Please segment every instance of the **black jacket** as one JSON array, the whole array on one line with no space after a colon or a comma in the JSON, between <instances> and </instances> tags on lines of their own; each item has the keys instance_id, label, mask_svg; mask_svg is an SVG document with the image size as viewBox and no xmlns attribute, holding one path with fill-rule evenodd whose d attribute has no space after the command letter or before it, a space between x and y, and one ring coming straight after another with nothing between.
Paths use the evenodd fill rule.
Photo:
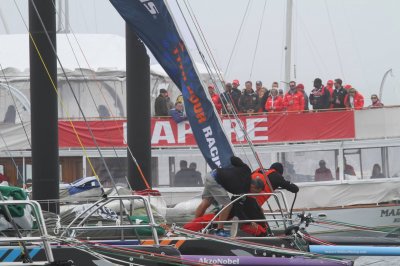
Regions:
<instances>
[{"instance_id":1,"label":"black jacket","mask_svg":"<svg viewBox=\"0 0 400 266\"><path fill-rule=\"evenodd\" d=\"M311 105L313 106L313 110L324 109L329 109L330 105L330 93L328 89L323 87L319 88L314 88L310 94L309 100Z\"/></svg>"},{"instance_id":2,"label":"black jacket","mask_svg":"<svg viewBox=\"0 0 400 266\"><path fill-rule=\"evenodd\" d=\"M248 165L243 162L239 157L233 156L231 158L231 164L234 166L230 168L218 168L217 171L216 180L224 189L233 194L239 194L248 193L250 185L251 179L251 170Z\"/></svg>"},{"instance_id":3,"label":"black jacket","mask_svg":"<svg viewBox=\"0 0 400 266\"><path fill-rule=\"evenodd\" d=\"M163 95L160 95L156 98L155 103L155 116L169 116L169 110L168 105L167 101L168 102L167 98L162 96Z\"/></svg>"},{"instance_id":4,"label":"black jacket","mask_svg":"<svg viewBox=\"0 0 400 266\"><path fill-rule=\"evenodd\" d=\"M274 190L278 188L282 188L287 190L293 193L297 193L299 190L298 186L294 184L289 181L285 180L283 176L279 173L276 171L277 172L273 172L268 175L269 180L273 189Z\"/></svg>"},{"instance_id":5,"label":"black jacket","mask_svg":"<svg viewBox=\"0 0 400 266\"><path fill-rule=\"evenodd\" d=\"M334 89L332 95L332 102L333 108L344 108L346 107L344 103L344 99L347 93L347 91L342 87L338 90ZM340 103L337 103L337 99L338 101Z\"/></svg>"}]
</instances>

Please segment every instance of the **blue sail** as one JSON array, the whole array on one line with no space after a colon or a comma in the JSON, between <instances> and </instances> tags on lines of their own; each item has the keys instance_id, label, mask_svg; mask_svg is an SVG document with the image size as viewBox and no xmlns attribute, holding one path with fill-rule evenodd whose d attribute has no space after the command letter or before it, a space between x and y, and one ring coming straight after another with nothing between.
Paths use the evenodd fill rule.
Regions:
<instances>
[{"instance_id":1,"label":"blue sail","mask_svg":"<svg viewBox=\"0 0 400 266\"><path fill-rule=\"evenodd\" d=\"M201 151L208 164L212 169L230 166L230 157L234 154L231 145L223 131L219 118L215 112L212 104L206 94L187 49L176 27L168 9L163 0L109 0L128 24L152 52L155 57L173 81L181 91L184 99L185 108L194 136Z\"/></svg>"}]
</instances>

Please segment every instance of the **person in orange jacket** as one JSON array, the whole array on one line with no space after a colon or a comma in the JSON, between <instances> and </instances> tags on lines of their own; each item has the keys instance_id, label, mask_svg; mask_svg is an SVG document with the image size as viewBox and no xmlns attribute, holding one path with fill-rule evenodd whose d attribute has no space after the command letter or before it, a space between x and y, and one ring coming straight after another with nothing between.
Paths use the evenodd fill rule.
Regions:
<instances>
[{"instance_id":1,"label":"person in orange jacket","mask_svg":"<svg viewBox=\"0 0 400 266\"><path fill-rule=\"evenodd\" d=\"M346 94L344 101L346 108L349 108L359 110L363 108L364 106L364 98L362 94L358 92L355 88L352 88L348 90L348 94Z\"/></svg>"},{"instance_id":2,"label":"person in orange jacket","mask_svg":"<svg viewBox=\"0 0 400 266\"><path fill-rule=\"evenodd\" d=\"M222 107L222 103L220 99L220 97L215 91L214 85L210 84L208 87L208 90L211 97L212 101L215 106L216 110L217 110L218 114L221 114Z\"/></svg>"},{"instance_id":3,"label":"person in orange jacket","mask_svg":"<svg viewBox=\"0 0 400 266\"><path fill-rule=\"evenodd\" d=\"M279 112L283 111L284 108L283 103L283 98L278 95L278 91L276 88L272 88L270 92L270 96L268 97L266 102L265 105L265 110L268 112Z\"/></svg>"},{"instance_id":4,"label":"person in orange jacket","mask_svg":"<svg viewBox=\"0 0 400 266\"><path fill-rule=\"evenodd\" d=\"M297 91L296 84L293 80L289 83L290 89L285 95L283 101L284 106L287 112L288 111L303 111L304 109L304 97L302 92Z\"/></svg>"},{"instance_id":5,"label":"person in orange jacket","mask_svg":"<svg viewBox=\"0 0 400 266\"><path fill-rule=\"evenodd\" d=\"M276 162L271 165L269 169L264 169L264 172L259 168L252 172L251 176L252 180L257 179L261 179L264 184L264 191L261 193L273 193L274 190L278 188L282 188L287 190L293 193L297 193L299 190L298 186L291 182L286 180L283 176L283 166L280 162ZM262 206L268 199L271 195L260 195L255 197L259 206ZM272 188L268 185L271 184Z\"/></svg>"}]
</instances>

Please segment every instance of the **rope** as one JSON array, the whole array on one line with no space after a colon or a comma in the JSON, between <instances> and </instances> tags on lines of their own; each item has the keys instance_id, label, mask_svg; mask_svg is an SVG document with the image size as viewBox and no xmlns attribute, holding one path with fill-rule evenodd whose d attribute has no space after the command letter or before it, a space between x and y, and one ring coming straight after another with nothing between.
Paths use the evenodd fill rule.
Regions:
<instances>
[{"instance_id":1,"label":"rope","mask_svg":"<svg viewBox=\"0 0 400 266\"><path fill-rule=\"evenodd\" d=\"M117 122L115 116L109 103L103 92L103 87L98 80L96 75L94 73L92 77L96 82L96 84L107 106L107 108L113 118L112 120L115 124L120 132L125 142L127 142L123 133L121 127L117 126ZM74 50L71 43L70 39L66 33L67 39L74 56L75 60L78 65L88 91L95 106L97 106L96 102L88 84L87 79L86 79L81 66ZM128 145L127 148L129 154L134 162L147 189L151 189L151 187L147 181L145 177L141 168L136 159L133 155L132 151ZM86 56L70 24L66 25L71 29L70 31L74 38L84 59L85 63L86 63L89 69L92 69L91 65L90 65ZM110 142L111 145L116 157L119 158L118 154L114 145ZM102 122L104 129L105 127L104 119L101 116L99 117ZM107 130L107 132L109 134L109 138L111 141L111 136ZM122 167L122 162L119 162L121 167ZM56 11L59 17L61 15ZM55 6L53 2L54 8Z\"/></svg>"},{"instance_id":2,"label":"rope","mask_svg":"<svg viewBox=\"0 0 400 266\"><path fill-rule=\"evenodd\" d=\"M245 130L243 125L241 121L238 117L235 111L233 114L244 136L247 143L248 143L251 150L263 174L265 174L265 172L264 168L252 142L249 137L247 131ZM189 26L188 22L185 17L181 8L178 1L176 0L176 2L188 28L191 35L199 53L202 57L203 60L207 67L208 64L203 55L191 29ZM203 36L203 40L202 38L203 43L207 43L203 35L201 30L199 31L198 29L200 36ZM269 180L267 178L267 183L271 190L272 190L272 185L271 185ZM209 51L210 55L213 60L214 58L212 55L211 51ZM195 21L193 18L189 10L189 15L190 15L193 21ZM223 80L221 78L221 83L224 84ZM208 44L205 46L209 48ZM184 2L186 6L186 1L184 1ZM208 73L211 75L212 77L212 73Z\"/></svg>"},{"instance_id":3,"label":"rope","mask_svg":"<svg viewBox=\"0 0 400 266\"><path fill-rule=\"evenodd\" d=\"M88 161L91 168L97 179L98 179L98 177L94 169L90 159L87 154L87 153L72 121L69 115L68 109L66 109L64 103L55 83L50 74L46 64L40 52L32 35L29 31L29 29L23 17L20 9L18 5L15 0L14 1L14 3L17 8L18 11L27 31L28 31L29 37L32 42L41 62L52 85L57 95L60 102L61 108L67 113L68 119L74 132L75 136L76 136L85 156Z\"/></svg>"}]
</instances>

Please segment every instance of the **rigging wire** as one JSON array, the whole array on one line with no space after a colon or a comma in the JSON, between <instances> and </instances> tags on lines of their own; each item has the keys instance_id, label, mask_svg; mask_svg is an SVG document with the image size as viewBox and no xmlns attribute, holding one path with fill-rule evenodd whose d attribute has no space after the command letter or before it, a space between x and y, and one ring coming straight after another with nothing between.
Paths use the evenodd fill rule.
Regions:
<instances>
[{"instance_id":1,"label":"rigging wire","mask_svg":"<svg viewBox=\"0 0 400 266\"><path fill-rule=\"evenodd\" d=\"M280 72L279 77L280 75L280 80L285 80L283 72L284 72L284 63L283 65L284 60L284 56L286 52L284 48L285 46L285 36L284 38L285 26L286 10L287 6L285 2L286 1L281 1L283 4L282 25L281 33L282 32L281 40L282 39L281 45L282 49L281 49L280 68Z\"/></svg>"},{"instance_id":2,"label":"rigging wire","mask_svg":"<svg viewBox=\"0 0 400 266\"><path fill-rule=\"evenodd\" d=\"M196 45L198 51L206 67L211 79L217 90L220 93L219 87L217 86L217 82L215 79L213 71L210 68L207 61L202 53L197 41L196 40L187 20L179 3L178 0L176 0L177 5L186 24ZM193 23L194 23L199 34L200 34L201 31L201 40L204 46L208 47L208 44L205 43L205 39L203 34L202 33L201 29L197 29L197 25L198 24L193 21L197 21L192 15L190 12L189 8L192 8L184 2L187 9L191 17ZM214 68L217 72L218 77L216 78L222 83L223 87L225 83L224 83L222 75L219 70L218 66L216 65L215 61L211 61L214 63ZM231 103L233 107L234 106L232 96L228 99L226 98L224 94L220 94L224 97L225 101ZM230 115L226 106L223 101L222 103L223 107L227 114L228 114L228 118L230 119ZM241 146L243 150L245 150L241 142L240 144ZM209 95L206 91L206 95L209 100ZM247 162L248 161L250 165L250 162L246 155ZM236 126L234 129L236 133L237 137ZM233 145L232 148L235 152L235 148ZM206 52L209 53L208 49L206 48ZM239 123L240 123L240 120L235 120ZM212 103L213 108L215 108L213 104Z\"/></svg>"},{"instance_id":3,"label":"rigging wire","mask_svg":"<svg viewBox=\"0 0 400 266\"><path fill-rule=\"evenodd\" d=\"M83 72L83 70L80 64L75 51L73 48L71 41L67 33L66 38L68 42L78 66L84 81L84 83L95 106L97 106L96 102L89 86L86 78ZM136 159L133 155L132 151L128 145L127 147L128 152L136 166L145 185L147 189L151 188L145 177L141 168ZM111 115L114 117L115 116L109 103L103 92L103 87L97 79L96 75L94 73L92 78L96 81L96 84L107 106L107 108ZM92 69L84 52L70 24L66 25L70 30L71 33L74 38L83 57L89 69ZM108 131L105 131L108 135L112 148L117 158L119 158L118 154L115 147L111 141L111 137ZM118 126L117 121L113 118L113 122L114 120L116 127L120 131L121 135L126 143L127 142L123 133L121 127ZM104 128L106 127L103 117L99 116ZM56 11L59 17L61 15ZM120 162L120 166L122 167L122 162ZM103 160L103 163L106 164L105 160Z\"/></svg>"},{"instance_id":4,"label":"rigging wire","mask_svg":"<svg viewBox=\"0 0 400 266\"><path fill-rule=\"evenodd\" d=\"M266 9L266 5L268 1L269 0L265 0L261 18L261 22L259 28L257 36L256 44L253 56L252 63L250 71L250 78L251 80L252 76L254 65L256 58L256 56L258 48L259 41L263 24L264 17Z\"/></svg>"},{"instance_id":5,"label":"rigging wire","mask_svg":"<svg viewBox=\"0 0 400 266\"><path fill-rule=\"evenodd\" d=\"M15 0L14 0L14 4L15 4L22 20L29 34L29 37L32 42L40 60L42 64L57 95L60 102L61 106L66 112L75 135L76 135L79 143L84 153L97 180L99 180L99 177L94 169L90 159L88 156L85 148L80 137L79 136L66 108L59 91L55 83L50 74L46 64L36 43L32 35L29 31L29 29L18 5ZM65 76L70 89L74 97L87 125L88 123L86 118L74 92L70 83L68 79L65 71L56 52L56 50L52 43L48 33L45 27L42 19L33 0L31 0L32 5L36 12L39 20L42 26L52 48L52 49L56 56L58 63L59 63L63 73ZM89 132L100 154L101 152L94 137L92 130L91 130L89 126ZM113 178L111 180L115 188L116 188ZM108 167L106 165L106 169L109 171ZM103 195L104 194L104 190L102 186Z\"/></svg>"},{"instance_id":6,"label":"rigging wire","mask_svg":"<svg viewBox=\"0 0 400 266\"><path fill-rule=\"evenodd\" d=\"M296 16L300 22L300 23L303 27L303 29L305 33L305 38L309 47L315 63L318 71L319 71L319 76L323 76L322 74L327 72L327 66L325 65L325 61L320 54L318 48L318 46L316 46L306 25L299 13L297 13L297 9L295 9L296 15ZM320 64L320 62L322 64L322 68Z\"/></svg>"},{"instance_id":7,"label":"rigging wire","mask_svg":"<svg viewBox=\"0 0 400 266\"><path fill-rule=\"evenodd\" d=\"M231 103L234 107L232 96L230 95L229 99L225 97L225 94L221 94L220 90L215 79L214 74L211 70L206 59L201 51L200 47L192 31L180 5L178 0L176 0L179 9L183 17L195 44L200 55L206 67L212 81L216 88L218 92L225 100L222 105L227 114L228 118L231 119L229 114L228 109L224 102ZM184 1L186 7L199 35L205 49L212 61L214 68L217 72L218 77L217 78L224 87L225 83L221 73L208 45L208 44L199 24L192 9L191 8L190 4L186 4L186 1ZM232 113L235 118L237 124L240 128L243 133L244 131L244 127L241 121L236 113L234 109ZM247 161L250 166L251 164L250 160L244 150L243 142L239 141L241 148L244 152ZM236 127L234 127L235 132L237 136L239 136ZM207 99L210 95L206 92ZM232 144L232 148L235 152L235 148ZM212 105L214 109L215 108L213 103Z\"/></svg>"},{"instance_id":8,"label":"rigging wire","mask_svg":"<svg viewBox=\"0 0 400 266\"><path fill-rule=\"evenodd\" d=\"M331 33L332 31L333 39L334 43L336 52L337 53L338 61L341 72L343 79L345 79L344 71L343 69L342 60L339 51L338 45L336 39L335 32L334 30L332 21L328 5L327 0L324 1L324 2L328 16L328 20L330 25Z\"/></svg>"},{"instance_id":9,"label":"rigging wire","mask_svg":"<svg viewBox=\"0 0 400 266\"><path fill-rule=\"evenodd\" d=\"M249 8L249 7L252 2L252 0L249 0L247 3L247 5L245 11L243 15L239 29L236 35L235 41L231 51L227 65L225 69L225 75L228 75L228 72L233 55L236 49L236 45L237 45L240 34L242 30L243 24L244 26L245 19L247 15Z\"/></svg>"},{"instance_id":10,"label":"rigging wire","mask_svg":"<svg viewBox=\"0 0 400 266\"><path fill-rule=\"evenodd\" d=\"M252 142L240 119L235 111L233 111L233 114L236 120L236 121L240 128L246 141L248 144L256 160L260 170L261 170L264 175L265 175L265 170L263 166L259 156L255 149L255 147ZM198 43L195 38L193 33L187 21L177 0L176 1L180 10L191 35L199 53L202 55L199 44ZM271 190L273 190L272 186L268 178L266 178L267 185L268 185ZM206 44L207 42L204 37L204 35L201 30L201 32L199 32L200 36L203 36L204 40L203 40ZM203 60L207 67L208 64L203 55L202 58ZM208 52L211 54L211 59L215 61L214 57L212 55L211 51ZM224 83L223 79L220 79L220 83L225 84ZM206 92L206 94L209 100L211 98L210 97ZM212 73L208 73L210 74L211 77ZM208 45L207 43L207 47L209 47ZM186 3L186 1L183 2Z\"/></svg>"}]
</instances>

